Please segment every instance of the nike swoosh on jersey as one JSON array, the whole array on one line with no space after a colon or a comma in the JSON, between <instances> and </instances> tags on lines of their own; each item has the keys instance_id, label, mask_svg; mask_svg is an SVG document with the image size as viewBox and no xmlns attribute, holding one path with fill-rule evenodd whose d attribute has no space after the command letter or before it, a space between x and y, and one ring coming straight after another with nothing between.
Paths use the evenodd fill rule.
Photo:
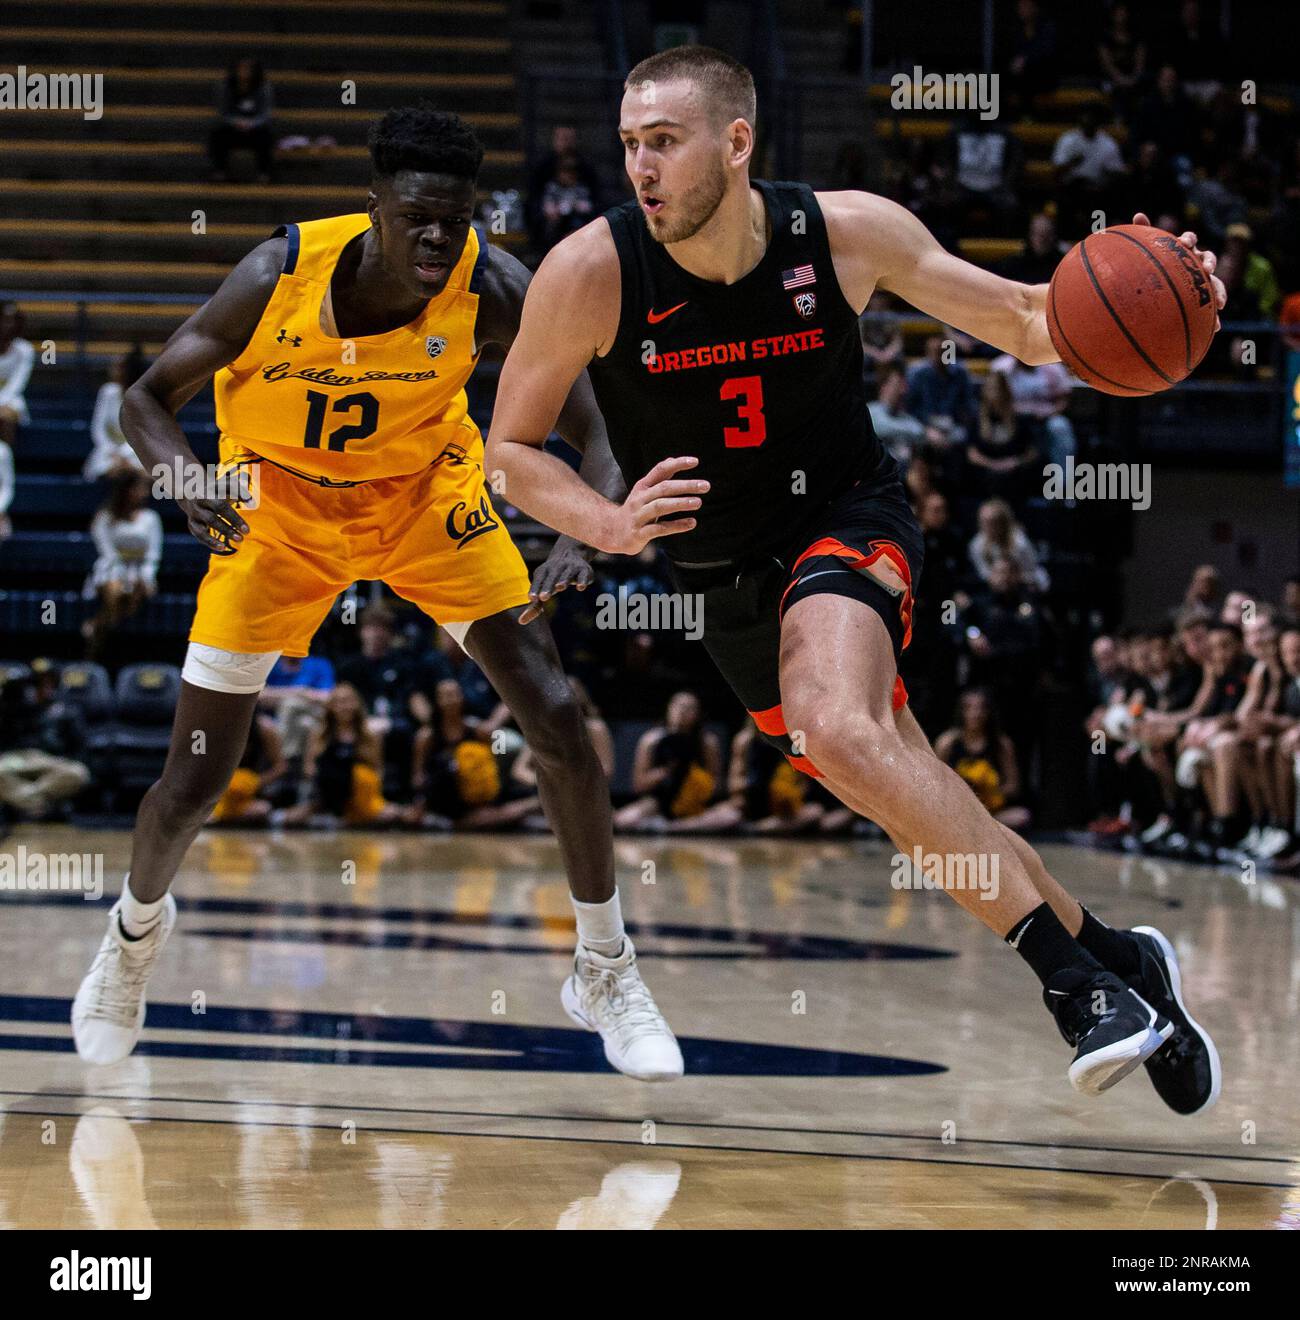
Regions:
<instances>
[{"instance_id":1,"label":"nike swoosh on jersey","mask_svg":"<svg viewBox=\"0 0 1300 1320\"><path fill-rule=\"evenodd\" d=\"M652 309L647 312L647 322L650 324L657 324L685 306L687 305L687 300L661 313L657 313Z\"/></svg>"}]
</instances>

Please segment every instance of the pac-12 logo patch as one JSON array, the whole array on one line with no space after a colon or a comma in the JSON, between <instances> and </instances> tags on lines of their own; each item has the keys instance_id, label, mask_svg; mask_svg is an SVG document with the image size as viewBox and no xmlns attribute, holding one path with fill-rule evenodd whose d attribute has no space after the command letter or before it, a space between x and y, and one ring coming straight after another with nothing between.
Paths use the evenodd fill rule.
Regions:
<instances>
[{"instance_id":1,"label":"pac-12 logo patch","mask_svg":"<svg viewBox=\"0 0 1300 1320\"><path fill-rule=\"evenodd\" d=\"M446 348L447 342L445 338L438 336L430 336L426 338L426 350L430 358L436 358L442 354Z\"/></svg>"},{"instance_id":2,"label":"pac-12 logo patch","mask_svg":"<svg viewBox=\"0 0 1300 1320\"><path fill-rule=\"evenodd\" d=\"M805 292L794 296L793 302L795 309L802 318L807 319L814 315L816 308L816 295L812 292Z\"/></svg>"}]
</instances>

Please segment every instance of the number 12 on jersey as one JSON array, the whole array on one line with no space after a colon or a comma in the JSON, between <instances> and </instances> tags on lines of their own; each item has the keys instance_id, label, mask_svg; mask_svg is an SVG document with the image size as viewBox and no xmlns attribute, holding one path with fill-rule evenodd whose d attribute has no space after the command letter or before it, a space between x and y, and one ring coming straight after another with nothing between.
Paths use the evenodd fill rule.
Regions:
<instances>
[{"instance_id":1,"label":"number 12 on jersey","mask_svg":"<svg viewBox=\"0 0 1300 1320\"><path fill-rule=\"evenodd\" d=\"M744 426L724 426L724 445L729 448L758 447L766 440L766 421L763 411L763 393L761 376L754 376L730 378L724 381L720 390L720 398L724 401L736 400L738 409L737 419Z\"/></svg>"}]
</instances>

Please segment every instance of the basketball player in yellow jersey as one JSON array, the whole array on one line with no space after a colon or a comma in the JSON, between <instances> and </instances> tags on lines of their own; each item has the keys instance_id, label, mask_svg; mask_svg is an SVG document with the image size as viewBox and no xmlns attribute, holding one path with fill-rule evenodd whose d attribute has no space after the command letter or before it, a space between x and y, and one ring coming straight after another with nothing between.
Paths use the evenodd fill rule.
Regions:
<instances>
[{"instance_id":1,"label":"basketball player in yellow jersey","mask_svg":"<svg viewBox=\"0 0 1300 1320\"><path fill-rule=\"evenodd\" d=\"M575 541L562 541L531 596L526 568L487 498L481 436L468 414L464 387L486 345L506 350L517 333L529 273L516 259L483 243L471 225L482 146L459 118L423 106L390 112L371 130L372 184L366 213L282 227L238 265L211 300L181 327L123 402L123 427L146 468L197 465L174 414L213 376L223 464L257 474L258 501L238 506L217 497L181 499L192 532L214 553L198 596L168 759L136 817L130 870L97 956L74 1001L72 1019L78 1052L90 1062L111 1063L129 1055L144 1025L146 981L176 918L169 887L187 849L224 790L242 754L259 693L278 655L302 656L338 594L356 580L381 580L443 625L476 661L514 714L535 759L539 793L565 862L578 923L578 951L561 999L571 1018L602 1036L608 1061L630 1076L654 1081L682 1075L681 1051L640 977L614 885L609 789L537 603L550 587L584 579ZM570 393L556 429L584 455L583 478L611 493L620 481L586 377Z\"/></svg>"}]
</instances>

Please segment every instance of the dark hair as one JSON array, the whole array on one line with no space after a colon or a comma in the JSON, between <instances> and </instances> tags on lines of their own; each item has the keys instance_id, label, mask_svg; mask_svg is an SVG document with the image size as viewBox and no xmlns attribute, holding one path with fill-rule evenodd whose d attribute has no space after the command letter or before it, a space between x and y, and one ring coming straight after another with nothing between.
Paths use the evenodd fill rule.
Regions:
<instances>
[{"instance_id":1,"label":"dark hair","mask_svg":"<svg viewBox=\"0 0 1300 1320\"><path fill-rule=\"evenodd\" d=\"M1208 628L1208 633L1225 632L1230 633L1240 642L1243 638L1242 629L1237 625L1230 622L1217 621L1210 624Z\"/></svg>"},{"instance_id":2,"label":"dark hair","mask_svg":"<svg viewBox=\"0 0 1300 1320\"><path fill-rule=\"evenodd\" d=\"M108 496L103 506L112 521L123 521L133 513L132 500L142 483L147 488L147 479L144 472L133 470L120 471L112 477Z\"/></svg>"},{"instance_id":3,"label":"dark hair","mask_svg":"<svg viewBox=\"0 0 1300 1320\"><path fill-rule=\"evenodd\" d=\"M470 125L454 113L436 109L430 102L423 101L416 105L392 109L371 127L368 142L375 178L389 178L404 170L441 174L476 181L485 150Z\"/></svg>"},{"instance_id":4,"label":"dark hair","mask_svg":"<svg viewBox=\"0 0 1300 1320\"><path fill-rule=\"evenodd\" d=\"M699 89L719 125L741 117L753 125L756 119L756 96L752 74L745 66L723 52L706 46L686 45L671 48L648 57L633 68L625 81L625 90L632 90L646 84L681 79L691 81Z\"/></svg>"},{"instance_id":5,"label":"dark hair","mask_svg":"<svg viewBox=\"0 0 1300 1320\"><path fill-rule=\"evenodd\" d=\"M973 686L959 693L954 716L955 725L960 729L963 724L962 705L968 696L979 696L984 700L987 712L984 733L991 747L996 748L1000 745L1002 730L1000 715L992 690L984 686Z\"/></svg>"}]
</instances>

